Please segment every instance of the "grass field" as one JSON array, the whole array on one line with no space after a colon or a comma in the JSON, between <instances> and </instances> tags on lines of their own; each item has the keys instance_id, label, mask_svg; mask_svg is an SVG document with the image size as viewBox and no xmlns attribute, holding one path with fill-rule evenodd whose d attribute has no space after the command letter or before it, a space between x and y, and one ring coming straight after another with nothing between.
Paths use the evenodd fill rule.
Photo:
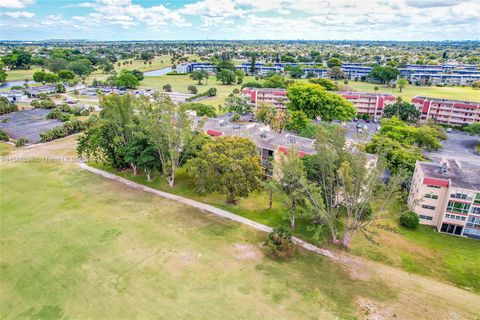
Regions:
<instances>
[{"instance_id":1,"label":"grass field","mask_svg":"<svg viewBox=\"0 0 480 320\"><path fill-rule=\"evenodd\" d=\"M423 96L438 98L475 101L480 102L480 90L476 90L470 87L440 87L432 86L430 87L409 85L400 92L397 88L393 93L392 88L383 85L361 82L349 81L348 86L356 91L375 92L374 88L377 87L379 88L378 92L388 93L392 93L396 96L402 97L404 101L411 101L411 98L418 95Z\"/></svg>"},{"instance_id":2,"label":"grass field","mask_svg":"<svg viewBox=\"0 0 480 320\"><path fill-rule=\"evenodd\" d=\"M33 73L42 69L38 67L32 67L31 69L25 70L13 70L7 71L7 81L22 80L28 79L31 80L33 79Z\"/></svg>"},{"instance_id":3,"label":"grass field","mask_svg":"<svg viewBox=\"0 0 480 320\"><path fill-rule=\"evenodd\" d=\"M453 237L435 232L432 228L422 227L415 231L409 231L399 226L396 217L398 213L395 208L391 208L391 217L378 222L376 227L372 227L373 234L371 236L378 244L373 244L362 235L358 234L352 241L352 253L395 266L409 272L428 276L452 283L460 287L480 293L480 283L475 280L480 279L480 267L477 262L480 258L480 241L466 238ZM168 186L165 178L157 177L151 182L147 182L144 176L133 176L130 171L115 172L121 176L157 189L181 195L231 211L253 220L273 227L280 225L288 226L288 222L285 218L284 208L279 200L275 198L273 209L267 209L268 199L266 192L255 192L248 197L240 200L236 206L226 205L224 196L215 193L202 195L198 195L194 190L193 180L181 168L176 178L176 186L173 190ZM334 249L327 238L314 240L312 231L308 229L308 222L300 218L297 221L296 235L311 242Z\"/></svg>"},{"instance_id":4,"label":"grass field","mask_svg":"<svg viewBox=\"0 0 480 320\"><path fill-rule=\"evenodd\" d=\"M202 100L201 103L202 103L217 107L222 104L223 104L224 100L235 88L240 89L242 85L224 85L217 81L214 76L210 76L206 84L204 80L202 85L198 85L196 81L190 79L188 75L164 75L166 76L151 77L147 77L141 82L140 87L151 88L162 91L165 84L170 84L174 92L188 93L188 86L193 85L197 87L198 93L206 92L209 88L214 87L217 89L217 96L209 99ZM245 77L244 82L253 81L254 77Z\"/></svg>"},{"instance_id":5,"label":"grass field","mask_svg":"<svg viewBox=\"0 0 480 320\"><path fill-rule=\"evenodd\" d=\"M265 258L257 246L264 236L234 223L206 216L196 210L112 183L69 165L37 164L9 165L2 168L2 186L8 186L2 196L1 212L2 272L2 296L0 307L2 317L42 319L79 318L166 318L220 318L227 319L250 318L349 318L355 315L355 301L359 296L382 302L388 302L396 296L380 281L363 282L351 279L346 273L324 258L302 252L289 263Z\"/></svg>"},{"instance_id":6,"label":"grass field","mask_svg":"<svg viewBox=\"0 0 480 320\"><path fill-rule=\"evenodd\" d=\"M7 156L15 147L10 144L8 144L4 142L0 142L0 156Z\"/></svg>"},{"instance_id":7,"label":"grass field","mask_svg":"<svg viewBox=\"0 0 480 320\"><path fill-rule=\"evenodd\" d=\"M0 312L2 318L55 319L154 319L188 318L193 319L221 318L226 319L366 319L371 317L409 319L439 319L450 313L467 320L479 313L478 296L443 284L377 264L358 261L354 263L338 264L319 256L300 250L293 259L285 261L265 257L259 247L264 235L241 225L211 216L197 210L100 178L69 163L4 163L0 165L1 200L0 204L1 286ZM15 156L72 155L72 136L33 148L16 150ZM352 265L358 269L352 273Z\"/></svg>"}]
</instances>

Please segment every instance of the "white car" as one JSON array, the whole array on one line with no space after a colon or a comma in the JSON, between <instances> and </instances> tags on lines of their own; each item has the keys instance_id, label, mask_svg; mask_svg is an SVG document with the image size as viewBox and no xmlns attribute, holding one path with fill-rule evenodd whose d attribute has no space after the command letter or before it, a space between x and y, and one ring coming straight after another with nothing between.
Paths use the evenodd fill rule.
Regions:
<instances>
[{"instance_id":1,"label":"white car","mask_svg":"<svg viewBox=\"0 0 480 320\"><path fill-rule=\"evenodd\" d=\"M446 132L449 133L453 132L453 129L452 128L448 128L447 127Z\"/></svg>"},{"instance_id":2,"label":"white car","mask_svg":"<svg viewBox=\"0 0 480 320\"><path fill-rule=\"evenodd\" d=\"M376 129L378 131L382 130L381 129L381 126L377 126Z\"/></svg>"},{"instance_id":3,"label":"white car","mask_svg":"<svg viewBox=\"0 0 480 320\"><path fill-rule=\"evenodd\" d=\"M363 125L363 130L368 130L368 126L367 125Z\"/></svg>"}]
</instances>

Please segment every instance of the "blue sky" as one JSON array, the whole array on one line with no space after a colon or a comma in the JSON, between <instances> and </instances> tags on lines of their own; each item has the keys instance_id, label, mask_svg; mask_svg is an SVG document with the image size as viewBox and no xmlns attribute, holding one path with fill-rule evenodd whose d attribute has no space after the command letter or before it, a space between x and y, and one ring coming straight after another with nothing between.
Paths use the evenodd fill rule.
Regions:
<instances>
[{"instance_id":1,"label":"blue sky","mask_svg":"<svg viewBox=\"0 0 480 320\"><path fill-rule=\"evenodd\" d=\"M0 0L0 40L80 39L103 40L171 40L222 39L285 39L328 40L332 39L365 40L480 40L480 0L252 0L69 0Z\"/></svg>"}]
</instances>

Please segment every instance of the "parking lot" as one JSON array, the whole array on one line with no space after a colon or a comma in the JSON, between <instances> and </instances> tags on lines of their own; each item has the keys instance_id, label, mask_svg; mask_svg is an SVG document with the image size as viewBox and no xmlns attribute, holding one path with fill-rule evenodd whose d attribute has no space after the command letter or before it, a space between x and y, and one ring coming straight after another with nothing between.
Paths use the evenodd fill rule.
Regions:
<instances>
[{"instance_id":1,"label":"parking lot","mask_svg":"<svg viewBox=\"0 0 480 320\"><path fill-rule=\"evenodd\" d=\"M24 110L10 113L0 116L0 129L6 131L10 138L17 139L23 137L27 138L30 143L38 143L40 140L40 133L52 128L62 125L61 121L54 119L46 119L46 115L51 111L44 109L32 109L28 110Z\"/></svg>"},{"instance_id":2,"label":"parking lot","mask_svg":"<svg viewBox=\"0 0 480 320\"><path fill-rule=\"evenodd\" d=\"M480 142L480 137L476 136L471 136L464 132L459 131L455 131L447 134L449 140L442 141L443 149L435 152L425 152L426 157L434 159L438 159L443 157L454 158L461 160L480 163L480 155L476 154L474 150L475 145Z\"/></svg>"}]
</instances>

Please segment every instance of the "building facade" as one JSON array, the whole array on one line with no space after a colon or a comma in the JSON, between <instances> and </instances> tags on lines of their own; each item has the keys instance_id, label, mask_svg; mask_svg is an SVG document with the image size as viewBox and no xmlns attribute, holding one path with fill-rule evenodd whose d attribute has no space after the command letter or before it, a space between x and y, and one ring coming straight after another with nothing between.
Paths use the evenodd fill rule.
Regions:
<instances>
[{"instance_id":1,"label":"building facade","mask_svg":"<svg viewBox=\"0 0 480 320\"><path fill-rule=\"evenodd\" d=\"M478 102L463 101L443 99L439 99L426 97L417 96L412 99L412 104L421 112L420 121L425 122L429 120L432 120L438 123L447 125L460 126L476 122L480 122L480 103Z\"/></svg>"},{"instance_id":2,"label":"building facade","mask_svg":"<svg viewBox=\"0 0 480 320\"><path fill-rule=\"evenodd\" d=\"M336 92L345 98L349 101L352 102L357 110L357 114L361 115L366 114L371 118L378 119L382 117L384 108L389 105L394 104L396 100L395 96L391 94L361 93L363 92Z\"/></svg>"},{"instance_id":3,"label":"building facade","mask_svg":"<svg viewBox=\"0 0 480 320\"><path fill-rule=\"evenodd\" d=\"M247 88L242 89L242 96L248 99L249 103L250 103L256 107L259 102L263 102L273 104L277 108L282 109L286 109L286 103L288 102L287 93L285 89L277 88L251 88L245 87Z\"/></svg>"},{"instance_id":4,"label":"building facade","mask_svg":"<svg viewBox=\"0 0 480 320\"><path fill-rule=\"evenodd\" d=\"M437 231L450 234L480 239L480 168L470 164L460 162L456 160L448 160L444 159L438 163L417 161L410 189L408 200L408 206L420 217L420 223L436 227Z\"/></svg>"}]
</instances>

